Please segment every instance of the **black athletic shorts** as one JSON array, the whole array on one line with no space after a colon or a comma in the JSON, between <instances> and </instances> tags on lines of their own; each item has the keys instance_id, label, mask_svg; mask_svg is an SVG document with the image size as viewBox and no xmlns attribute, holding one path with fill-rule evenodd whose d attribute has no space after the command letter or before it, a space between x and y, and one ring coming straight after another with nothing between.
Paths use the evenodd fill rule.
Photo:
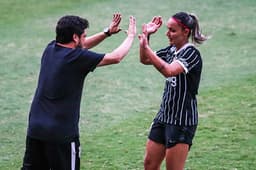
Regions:
<instances>
[{"instance_id":1,"label":"black athletic shorts","mask_svg":"<svg viewBox=\"0 0 256 170\"><path fill-rule=\"evenodd\" d=\"M26 142L26 148L23 162L23 166L20 170L79 170L80 168L80 143L78 138L75 138L72 142L66 143L56 143L43 141L27 137Z\"/></svg>"},{"instance_id":2,"label":"black athletic shorts","mask_svg":"<svg viewBox=\"0 0 256 170\"><path fill-rule=\"evenodd\" d=\"M196 130L197 126L177 126L163 123L155 119L152 124L148 138L153 141L161 144L165 145L166 148L169 148L174 146L179 143L184 143L189 145L189 147L192 145L192 141L194 137Z\"/></svg>"}]
</instances>

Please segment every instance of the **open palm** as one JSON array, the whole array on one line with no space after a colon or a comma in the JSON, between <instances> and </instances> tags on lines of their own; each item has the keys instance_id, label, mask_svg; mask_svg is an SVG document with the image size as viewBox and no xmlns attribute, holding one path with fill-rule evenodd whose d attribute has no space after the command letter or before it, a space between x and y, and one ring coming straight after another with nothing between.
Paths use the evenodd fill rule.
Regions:
<instances>
[{"instance_id":1,"label":"open palm","mask_svg":"<svg viewBox=\"0 0 256 170\"><path fill-rule=\"evenodd\" d=\"M146 24L146 29L143 29L143 33L146 34L150 34L154 33L161 27L162 23L162 18L160 16L157 16L153 17L152 21Z\"/></svg>"}]
</instances>

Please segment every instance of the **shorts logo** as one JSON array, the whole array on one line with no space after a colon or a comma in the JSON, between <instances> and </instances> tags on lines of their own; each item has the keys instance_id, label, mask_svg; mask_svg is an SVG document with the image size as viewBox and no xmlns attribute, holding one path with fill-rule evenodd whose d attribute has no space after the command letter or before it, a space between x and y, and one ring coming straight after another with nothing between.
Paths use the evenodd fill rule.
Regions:
<instances>
[{"instance_id":1,"label":"shorts logo","mask_svg":"<svg viewBox=\"0 0 256 170\"><path fill-rule=\"evenodd\" d=\"M171 140L170 138L169 143L172 144L176 143L176 141L175 140Z\"/></svg>"}]
</instances>

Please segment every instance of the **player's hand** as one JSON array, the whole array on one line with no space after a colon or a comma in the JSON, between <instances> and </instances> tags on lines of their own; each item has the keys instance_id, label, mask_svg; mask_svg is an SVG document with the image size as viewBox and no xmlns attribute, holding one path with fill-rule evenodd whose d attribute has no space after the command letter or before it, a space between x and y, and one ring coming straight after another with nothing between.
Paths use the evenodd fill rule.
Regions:
<instances>
[{"instance_id":1,"label":"player's hand","mask_svg":"<svg viewBox=\"0 0 256 170\"><path fill-rule=\"evenodd\" d=\"M162 26L163 20L162 22L162 17L160 16L154 16L151 22L150 22L146 24L146 28L142 30L144 32L142 33L146 35L146 36L154 33Z\"/></svg>"},{"instance_id":2,"label":"player's hand","mask_svg":"<svg viewBox=\"0 0 256 170\"><path fill-rule=\"evenodd\" d=\"M140 44L140 45L142 48L146 48L148 45L148 39L146 34L144 34L145 31L146 33L147 28L147 24L143 24L142 27L142 32L144 33L138 35L139 40Z\"/></svg>"},{"instance_id":3,"label":"player's hand","mask_svg":"<svg viewBox=\"0 0 256 170\"><path fill-rule=\"evenodd\" d=\"M111 24L109 26L109 33L111 34L115 34L119 32L120 30L121 32L121 27L120 29L119 25L121 21L122 17L120 13L115 13L114 12L113 17Z\"/></svg>"},{"instance_id":4,"label":"player's hand","mask_svg":"<svg viewBox=\"0 0 256 170\"><path fill-rule=\"evenodd\" d=\"M134 16L130 16L129 21L129 26L127 32L126 30L127 36L131 37L135 37L136 35L136 20Z\"/></svg>"}]
</instances>

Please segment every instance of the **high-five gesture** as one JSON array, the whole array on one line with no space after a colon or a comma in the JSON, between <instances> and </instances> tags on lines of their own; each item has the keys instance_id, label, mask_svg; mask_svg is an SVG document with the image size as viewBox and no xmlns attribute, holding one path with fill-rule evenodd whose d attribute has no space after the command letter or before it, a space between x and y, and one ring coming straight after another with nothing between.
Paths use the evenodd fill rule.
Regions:
<instances>
[{"instance_id":1,"label":"high-five gesture","mask_svg":"<svg viewBox=\"0 0 256 170\"><path fill-rule=\"evenodd\" d=\"M146 24L145 23L146 27L147 28L143 29L143 34L148 35L149 35L156 32L161 26L163 22L162 19L162 17L160 16L154 16L151 22L150 22Z\"/></svg>"},{"instance_id":2,"label":"high-five gesture","mask_svg":"<svg viewBox=\"0 0 256 170\"><path fill-rule=\"evenodd\" d=\"M102 66L106 65L119 63L128 53L131 47L133 42L136 35L136 21L135 17L131 16L130 15L129 22L128 30L126 31L127 35L127 36L123 42L115 49L111 52L106 54L99 64L98 65L98 66Z\"/></svg>"},{"instance_id":3,"label":"high-five gesture","mask_svg":"<svg viewBox=\"0 0 256 170\"><path fill-rule=\"evenodd\" d=\"M112 21L109 26L109 34L112 35L110 34L115 34L119 32L120 31L122 30L120 29L119 25L121 21L122 17L120 13L115 13L114 15L113 13L113 17Z\"/></svg>"},{"instance_id":4,"label":"high-five gesture","mask_svg":"<svg viewBox=\"0 0 256 170\"><path fill-rule=\"evenodd\" d=\"M139 34L138 36L140 44L140 47L145 48L146 48L147 44L148 46L148 42L147 35L149 34L147 30L148 26L147 28L147 24L143 24L142 27L142 34Z\"/></svg>"},{"instance_id":5,"label":"high-five gesture","mask_svg":"<svg viewBox=\"0 0 256 170\"><path fill-rule=\"evenodd\" d=\"M127 31L127 35L130 37L135 37L136 35L136 20L134 16L130 16L129 21L129 26Z\"/></svg>"}]
</instances>

